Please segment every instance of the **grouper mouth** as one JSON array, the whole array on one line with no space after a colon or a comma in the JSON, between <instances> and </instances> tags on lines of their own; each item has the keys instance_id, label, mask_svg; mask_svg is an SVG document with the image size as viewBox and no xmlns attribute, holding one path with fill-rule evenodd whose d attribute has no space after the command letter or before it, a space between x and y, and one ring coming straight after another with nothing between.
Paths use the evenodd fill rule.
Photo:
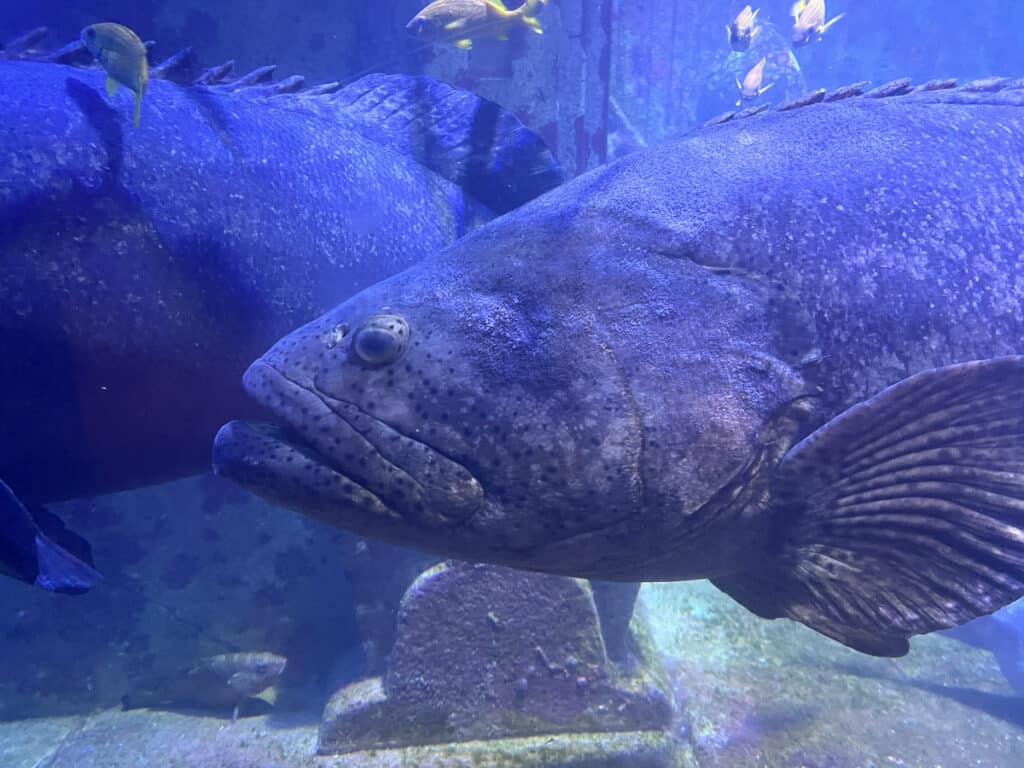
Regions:
<instances>
[{"instance_id":1,"label":"grouper mouth","mask_svg":"<svg viewBox=\"0 0 1024 768\"><path fill-rule=\"evenodd\" d=\"M256 361L247 371L243 380L245 390L271 413L275 423L258 425L234 420L221 428L214 441L213 470L265 498L360 535L402 540L434 530L467 523L485 504L482 484L461 464L352 403L331 397L309 385L294 381L268 362Z\"/></svg>"}]
</instances>

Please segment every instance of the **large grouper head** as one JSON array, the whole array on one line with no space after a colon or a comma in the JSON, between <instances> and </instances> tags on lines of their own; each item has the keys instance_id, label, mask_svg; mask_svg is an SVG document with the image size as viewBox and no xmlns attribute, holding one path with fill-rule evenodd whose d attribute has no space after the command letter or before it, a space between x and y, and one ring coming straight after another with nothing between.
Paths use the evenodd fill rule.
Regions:
<instances>
[{"instance_id":1,"label":"large grouper head","mask_svg":"<svg viewBox=\"0 0 1024 768\"><path fill-rule=\"evenodd\" d=\"M791 618L859 650L878 655L903 655L910 636L962 623L1024 596L1024 364L1019 267L1024 218L1020 215L1024 87L999 81L958 89L943 85L896 97L853 97L726 122L585 175L500 218L410 270L370 288L278 343L248 370L244 386L276 416L275 428L227 424L214 445L215 468L267 497L352 531L448 556L608 580L708 579L760 616Z\"/></svg>"},{"instance_id":2,"label":"large grouper head","mask_svg":"<svg viewBox=\"0 0 1024 768\"><path fill-rule=\"evenodd\" d=\"M801 393L802 381L779 356L768 320L779 293L772 285L694 263L648 223L613 217L573 201L595 194L585 183L564 188L488 227L423 264L368 289L280 341L246 372L244 387L280 420L275 429L232 422L219 433L213 456L216 470L264 497L359 534L458 558L494 562L549 572L617 579L704 576L723 568L720 548L711 563L698 543L713 534L717 513L748 489L776 417Z\"/></svg>"}]
</instances>

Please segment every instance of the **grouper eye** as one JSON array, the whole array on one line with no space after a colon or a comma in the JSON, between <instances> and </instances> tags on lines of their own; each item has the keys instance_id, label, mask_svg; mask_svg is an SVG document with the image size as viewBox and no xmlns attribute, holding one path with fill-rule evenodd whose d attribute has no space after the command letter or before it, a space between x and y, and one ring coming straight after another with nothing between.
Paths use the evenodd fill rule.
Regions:
<instances>
[{"instance_id":1,"label":"grouper eye","mask_svg":"<svg viewBox=\"0 0 1024 768\"><path fill-rule=\"evenodd\" d=\"M392 363L402 355L408 345L411 334L410 326L403 317L392 314L377 314L368 318L358 327L353 336L351 348L352 353L363 363L370 366L377 367Z\"/></svg>"}]
</instances>

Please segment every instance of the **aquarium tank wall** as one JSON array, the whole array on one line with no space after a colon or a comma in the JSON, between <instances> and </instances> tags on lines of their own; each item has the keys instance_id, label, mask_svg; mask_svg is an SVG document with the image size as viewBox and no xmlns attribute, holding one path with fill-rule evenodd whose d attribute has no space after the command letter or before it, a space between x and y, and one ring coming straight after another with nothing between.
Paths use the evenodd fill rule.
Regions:
<instances>
[{"instance_id":1,"label":"aquarium tank wall","mask_svg":"<svg viewBox=\"0 0 1024 768\"><path fill-rule=\"evenodd\" d=\"M999 2L592 0L264 0L0 1L0 766L11 768L509 766L532 768L1019 766L1024 758L1024 189L1024 9Z\"/></svg>"}]
</instances>

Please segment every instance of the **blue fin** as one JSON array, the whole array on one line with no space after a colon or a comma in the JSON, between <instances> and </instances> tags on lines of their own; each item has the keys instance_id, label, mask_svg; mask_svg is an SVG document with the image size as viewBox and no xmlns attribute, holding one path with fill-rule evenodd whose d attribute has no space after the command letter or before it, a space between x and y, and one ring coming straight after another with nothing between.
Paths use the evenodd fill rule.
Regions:
<instances>
[{"instance_id":1,"label":"blue fin","mask_svg":"<svg viewBox=\"0 0 1024 768\"><path fill-rule=\"evenodd\" d=\"M507 212L560 184L563 178L558 162L540 137L521 123L518 118L495 103L423 76L372 74L346 86L334 97L359 124L367 137L409 156L456 184L497 213Z\"/></svg>"},{"instance_id":2,"label":"blue fin","mask_svg":"<svg viewBox=\"0 0 1024 768\"><path fill-rule=\"evenodd\" d=\"M59 518L43 509L31 511L20 501L6 484L0 481L0 573L47 590L69 594L85 593L102 578L94 567L90 546L86 540L66 528Z\"/></svg>"}]
</instances>

